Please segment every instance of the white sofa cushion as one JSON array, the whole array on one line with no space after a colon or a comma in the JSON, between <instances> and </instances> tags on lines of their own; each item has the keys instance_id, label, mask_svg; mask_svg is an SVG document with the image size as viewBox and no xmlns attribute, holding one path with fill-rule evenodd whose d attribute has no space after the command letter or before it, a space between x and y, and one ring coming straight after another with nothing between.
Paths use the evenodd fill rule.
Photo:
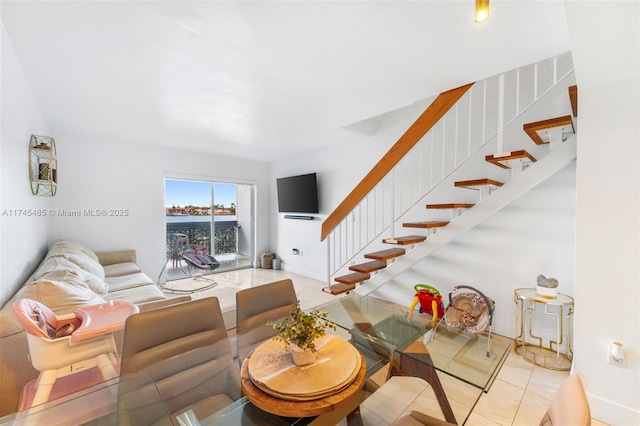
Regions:
<instances>
[{"instance_id":1,"label":"white sofa cushion","mask_svg":"<svg viewBox=\"0 0 640 426\"><path fill-rule=\"evenodd\" d=\"M103 280L92 273L85 270L76 264L61 256L54 256L48 258L42 263L33 276L34 281L39 279L51 272L63 270L71 270L77 273L78 277L87 284L90 289L100 296L105 296L109 290L109 285Z\"/></svg>"},{"instance_id":2,"label":"white sofa cushion","mask_svg":"<svg viewBox=\"0 0 640 426\"><path fill-rule=\"evenodd\" d=\"M71 270L60 270L53 271L45 275L38 280L31 282L22 287L18 293L20 298L29 298L41 302L55 313L59 315L71 313L81 306L87 306L104 303L106 301L90 289L86 283L81 280L77 273Z\"/></svg>"},{"instance_id":3,"label":"white sofa cushion","mask_svg":"<svg viewBox=\"0 0 640 426\"><path fill-rule=\"evenodd\" d=\"M58 250L68 252L78 251L88 256L92 259L98 262L99 260L96 254L90 249L74 241L60 240L50 246L49 251L54 251Z\"/></svg>"},{"instance_id":4,"label":"white sofa cushion","mask_svg":"<svg viewBox=\"0 0 640 426\"><path fill-rule=\"evenodd\" d=\"M48 258L53 257L62 257L78 266L88 272L93 274L103 281L105 280L105 274L103 266L99 262L88 255L80 251L74 249L70 250L62 247L56 247L51 249L47 255Z\"/></svg>"},{"instance_id":5,"label":"white sofa cushion","mask_svg":"<svg viewBox=\"0 0 640 426\"><path fill-rule=\"evenodd\" d=\"M143 271L140 268L136 263L132 262L123 262L121 263L113 264L104 266L104 271L106 279L107 278L117 277L126 275L139 273Z\"/></svg>"},{"instance_id":6,"label":"white sofa cushion","mask_svg":"<svg viewBox=\"0 0 640 426\"><path fill-rule=\"evenodd\" d=\"M121 276L111 277L107 277L106 280L109 286L110 292L117 291L132 288L150 285L154 285L154 282L145 274L141 272Z\"/></svg>"}]
</instances>

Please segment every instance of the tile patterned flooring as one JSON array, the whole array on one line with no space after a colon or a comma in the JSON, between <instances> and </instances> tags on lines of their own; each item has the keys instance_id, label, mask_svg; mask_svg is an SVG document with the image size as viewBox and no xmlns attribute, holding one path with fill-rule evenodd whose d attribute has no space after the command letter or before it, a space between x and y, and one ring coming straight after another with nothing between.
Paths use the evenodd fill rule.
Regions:
<instances>
[{"instance_id":1,"label":"tile patterned flooring","mask_svg":"<svg viewBox=\"0 0 640 426\"><path fill-rule=\"evenodd\" d=\"M521 359L513 350L506 360L488 393L482 395L469 416L465 424L471 426L519 426L538 425L559 385L569 373L544 369ZM255 269L251 268L220 273L213 275L218 284L214 289L191 294L193 299L218 296L229 330L235 328L235 292L241 289L260 285L277 280L289 278L293 281L303 309L308 309L335 300L336 296L322 292L325 283L282 270ZM378 426L387 424L414 409L418 410L439 418L443 418L430 386L420 379L409 377L393 377L383 391L374 393L360 406L364 426ZM468 412L469 404L473 404L474 398L470 397L465 384L452 380L442 373L441 380L450 398L450 402L454 411ZM606 424L592 418L592 426L606 426ZM386 373L382 370L372 378L379 381ZM346 419L339 424L346 425Z\"/></svg>"}]
</instances>

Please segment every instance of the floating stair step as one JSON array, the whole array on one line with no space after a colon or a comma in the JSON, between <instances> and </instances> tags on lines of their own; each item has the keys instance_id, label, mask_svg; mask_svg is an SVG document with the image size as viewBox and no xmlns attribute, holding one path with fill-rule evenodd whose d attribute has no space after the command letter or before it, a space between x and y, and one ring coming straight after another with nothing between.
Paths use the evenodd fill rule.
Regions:
<instances>
[{"instance_id":1,"label":"floating stair step","mask_svg":"<svg viewBox=\"0 0 640 426\"><path fill-rule=\"evenodd\" d=\"M379 270L386 268L388 262L384 261L375 260L375 261L366 262L361 264L354 265L349 267L349 270L366 274Z\"/></svg>"},{"instance_id":2,"label":"floating stair step","mask_svg":"<svg viewBox=\"0 0 640 426\"><path fill-rule=\"evenodd\" d=\"M370 259L385 261L396 257L404 255L406 252L404 248L393 248L371 253L363 255L365 258Z\"/></svg>"},{"instance_id":3,"label":"floating stair step","mask_svg":"<svg viewBox=\"0 0 640 426\"><path fill-rule=\"evenodd\" d=\"M349 285L354 285L363 281L370 279L370 274L364 273L355 272L350 274L334 278L336 282Z\"/></svg>"},{"instance_id":4,"label":"floating stair step","mask_svg":"<svg viewBox=\"0 0 640 426\"><path fill-rule=\"evenodd\" d=\"M568 115L545 120L532 123L524 124L523 129L536 144L540 145L550 143L553 134L561 135L563 141L569 136L575 134L572 117Z\"/></svg>"},{"instance_id":5,"label":"floating stair step","mask_svg":"<svg viewBox=\"0 0 640 426\"><path fill-rule=\"evenodd\" d=\"M576 117L578 116L578 90L576 85L573 85L568 88L569 95L572 111L573 116Z\"/></svg>"},{"instance_id":6,"label":"floating stair step","mask_svg":"<svg viewBox=\"0 0 640 426\"><path fill-rule=\"evenodd\" d=\"M503 183L488 178L479 179L462 181L455 182L454 185L456 187L469 188L473 189L479 186L494 186L499 187L503 185Z\"/></svg>"},{"instance_id":7,"label":"floating stair step","mask_svg":"<svg viewBox=\"0 0 640 426\"><path fill-rule=\"evenodd\" d=\"M403 223L403 227L412 228L416 228L427 229L443 227L449 224L449 222L447 221L425 221L425 222Z\"/></svg>"},{"instance_id":8,"label":"floating stair step","mask_svg":"<svg viewBox=\"0 0 640 426\"><path fill-rule=\"evenodd\" d=\"M474 206L474 204L458 203L445 203L443 204L427 204L426 207L428 209L463 209L470 208Z\"/></svg>"},{"instance_id":9,"label":"floating stair step","mask_svg":"<svg viewBox=\"0 0 640 426\"><path fill-rule=\"evenodd\" d=\"M355 285L341 284L334 284L327 288L331 294L336 295L342 294L350 291L354 290L356 286Z\"/></svg>"},{"instance_id":10,"label":"floating stair step","mask_svg":"<svg viewBox=\"0 0 640 426\"><path fill-rule=\"evenodd\" d=\"M504 169L510 169L509 161L518 160L522 160L534 162L537 160L533 156L524 150L519 150L517 151L507 152L499 154L491 155L487 155L485 158L486 161Z\"/></svg>"},{"instance_id":11,"label":"floating stair step","mask_svg":"<svg viewBox=\"0 0 640 426\"><path fill-rule=\"evenodd\" d=\"M409 245L418 243L422 242L427 239L426 238L425 236L404 236L400 237L395 237L395 241L391 241L391 239L383 239L382 242L388 244L405 245Z\"/></svg>"}]
</instances>

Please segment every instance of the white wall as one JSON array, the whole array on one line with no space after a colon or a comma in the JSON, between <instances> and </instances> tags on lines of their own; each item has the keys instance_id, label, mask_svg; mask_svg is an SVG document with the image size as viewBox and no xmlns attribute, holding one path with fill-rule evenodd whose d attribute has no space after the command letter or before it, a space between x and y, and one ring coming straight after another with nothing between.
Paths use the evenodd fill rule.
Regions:
<instances>
[{"instance_id":1,"label":"white wall","mask_svg":"<svg viewBox=\"0 0 640 426\"><path fill-rule=\"evenodd\" d=\"M122 142L93 140L87 136L57 134L58 150L58 176L59 188L52 207L56 209L76 210L81 209L128 209L127 216L85 217L51 217L50 242L62 238L75 240L97 251L133 248L137 251L139 265L152 279L156 280L163 266L165 252L164 175L229 181L236 179L243 182L256 184L258 209L257 218L257 247L258 253L267 249L270 237L269 220L269 171L267 163L241 160Z\"/></svg>"},{"instance_id":2,"label":"white wall","mask_svg":"<svg viewBox=\"0 0 640 426\"><path fill-rule=\"evenodd\" d=\"M640 113L640 2L578 2L568 1L566 7L579 92L580 135L578 145L577 194L576 308L575 319L576 325L574 371L582 376L589 398L593 417L613 425L640 425L640 268L640 144L639 118ZM607 364L607 346L614 339L624 343L627 366L623 369Z\"/></svg>"},{"instance_id":3,"label":"white wall","mask_svg":"<svg viewBox=\"0 0 640 426\"><path fill-rule=\"evenodd\" d=\"M492 331L515 339L515 319L514 290L518 288L534 287L539 274L558 279L560 293L573 296L575 279L575 181L576 167L574 162L481 223L370 294L409 307L415 294L413 286L419 282L435 286L446 299L450 289L457 285L469 285L480 290L496 302L496 307ZM540 330L546 338L551 336Z\"/></svg>"},{"instance_id":4,"label":"white wall","mask_svg":"<svg viewBox=\"0 0 640 426\"><path fill-rule=\"evenodd\" d=\"M275 236L272 249L282 261L283 269L322 281L327 282L326 260L327 256L326 241L320 242L322 222L381 158L426 108L431 100L416 103L411 106L385 115L375 136L365 136L345 130L342 140L329 141L326 149L299 156L287 158L271 163L271 177L270 186L271 194L272 226L278 231L271 234ZM275 182L275 178L317 172L320 213L312 221L284 219L284 214L277 212L277 196ZM303 251L303 256L295 256L291 254L292 247Z\"/></svg>"},{"instance_id":5,"label":"white wall","mask_svg":"<svg viewBox=\"0 0 640 426\"><path fill-rule=\"evenodd\" d=\"M52 199L48 197L34 196L31 192L28 171L28 148L31 134L51 135L16 56L3 24L1 35L1 101L0 178L0 305L4 304L9 297L18 289L35 268L46 250L49 227L49 220L47 216L28 216L15 210L32 211L38 209L48 209Z\"/></svg>"}]
</instances>

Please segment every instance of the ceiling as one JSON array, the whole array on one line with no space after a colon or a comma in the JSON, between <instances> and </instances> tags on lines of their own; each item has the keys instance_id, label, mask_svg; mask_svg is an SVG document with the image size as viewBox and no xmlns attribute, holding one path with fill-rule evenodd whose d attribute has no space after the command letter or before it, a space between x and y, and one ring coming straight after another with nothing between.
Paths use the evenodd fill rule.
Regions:
<instances>
[{"instance_id":1,"label":"ceiling","mask_svg":"<svg viewBox=\"0 0 640 426\"><path fill-rule=\"evenodd\" d=\"M220 155L268 161L370 137L370 132L357 132L357 123L374 117L378 122L384 114L458 86L571 50L563 1L492 1L490 20L480 25L473 23L474 0L446 1L232 1L105 1L1 1L1 20L52 134L78 134L90 140L149 143Z\"/></svg>"}]
</instances>

